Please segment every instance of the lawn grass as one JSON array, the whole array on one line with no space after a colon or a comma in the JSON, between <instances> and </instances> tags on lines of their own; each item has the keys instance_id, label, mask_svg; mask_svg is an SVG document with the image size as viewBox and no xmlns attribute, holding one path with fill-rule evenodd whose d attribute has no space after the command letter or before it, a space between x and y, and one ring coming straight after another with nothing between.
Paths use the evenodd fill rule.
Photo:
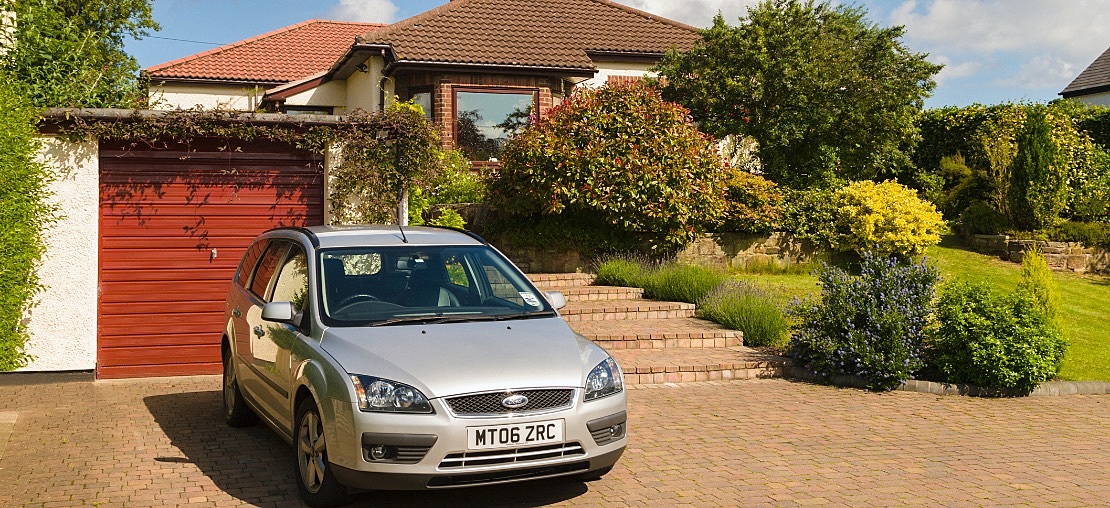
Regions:
<instances>
[{"instance_id":1,"label":"lawn grass","mask_svg":"<svg viewBox=\"0 0 1110 508\"><path fill-rule=\"evenodd\" d=\"M1061 379L1077 381L1090 380L1110 381L1110 278L1078 275L1068 272L1055 272L1054 277L1059 288L1061 305L1059 316L1063 334L1071 342L1060 373ZM928 250L926 256L929 261L937 266L944 281L959 277L990 284L1005 292L1013 291L1020 276L1020 264L1002 261L994 257L965 250L950 238L946 238L945 242ZM785 301L819 293L820 289L814 275L764 274L741 274L736 278L759 286L773 292Z\"/></svg>"}]
</instances>

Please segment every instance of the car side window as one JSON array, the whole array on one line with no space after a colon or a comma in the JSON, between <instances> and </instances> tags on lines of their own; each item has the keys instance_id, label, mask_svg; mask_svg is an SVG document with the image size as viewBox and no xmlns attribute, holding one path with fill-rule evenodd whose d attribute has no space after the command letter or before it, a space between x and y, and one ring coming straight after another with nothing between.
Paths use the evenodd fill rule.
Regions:
<instances>
[{"instance_id":1,"label":"car side window","mask_svg":"<svg viewBox=\"0 0 1110 508\"><path fill-rule=\"evenodd\" d=\"M288 301L293 302L296 308L303 310L307 309L308 283L308 273L305 252L298 246L293 246L290 251L277 276L271 301Z\"/></svg>"},{"instance_id":2,"label":"car side window","mask_svg":"<svg viewBox=\"0 0 1110 508\"><path fill-rule=\"evenodd\" d=\"M283 242L272 242L262 256L255 271L251 282L250 291L256 296L261 299L265 299L266 290L281 257L286 251L287 245Z\"/></svg>"},{"instance_id":3,"label":"car side window","mask_svg":"<svg viewBox=\"0 0 1110 508\"><path fill-rule=\"evenodd\" d=\"M249 246L238 268L237 275L237 283L244 288L248 287L248 283L251 275L259 258L269 242L268 240L260 240Z\"/></svg>"}]
</instances>

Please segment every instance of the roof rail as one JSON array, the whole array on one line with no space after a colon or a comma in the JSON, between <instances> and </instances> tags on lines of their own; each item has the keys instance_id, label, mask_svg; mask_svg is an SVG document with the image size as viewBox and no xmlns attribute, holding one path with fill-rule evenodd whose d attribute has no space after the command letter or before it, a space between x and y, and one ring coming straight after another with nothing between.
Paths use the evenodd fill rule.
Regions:
<instances>
[{"instance_id":1,"label":"roof rail","mask_svg":"<svg viewBox=\"0 0 1110 508\"><path fill-rule=\"evenodd\" d=\"M484 245L489 246L489 242L477 234L467 230L459 228L449 226L435 225L423 225L426 227L449 230L457 232L462 233L478 241Z\"/></svg>"}]
</instances>

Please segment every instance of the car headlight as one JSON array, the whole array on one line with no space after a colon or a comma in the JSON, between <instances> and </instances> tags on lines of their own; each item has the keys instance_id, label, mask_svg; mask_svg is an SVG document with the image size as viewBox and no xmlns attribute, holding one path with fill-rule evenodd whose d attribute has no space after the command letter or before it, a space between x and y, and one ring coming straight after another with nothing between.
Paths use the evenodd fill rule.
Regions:
<instances>
[{"instance_id":1,"label":"car headlight","mask_svg":"<svg viewBox=\"0 0 1110 508\"><path fill-rule=\"evenodd\" d=\"M587 377L585 389L585 400L588 401L622 392L623 390L623 382L619 367L610 356L593 368Z\"/></svg>"},{"instance_id":2,"label":"car headlight","mask_svg":"<svg viewBox=\"0 0 1110 508\"><path fill-rule=\"evenodd\" d=\"M382 412L433 413L433 409L426 397L414 387L401 383L371 376L359 375L350 375L354 384L359 406L362 411Z\"/></svg>"}]
</instances>

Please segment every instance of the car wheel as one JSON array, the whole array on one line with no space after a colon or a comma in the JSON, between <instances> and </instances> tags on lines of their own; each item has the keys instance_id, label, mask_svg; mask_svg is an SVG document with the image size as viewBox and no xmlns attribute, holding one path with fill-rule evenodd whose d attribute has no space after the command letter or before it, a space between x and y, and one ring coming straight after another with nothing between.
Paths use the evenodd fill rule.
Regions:
<instances>
[{"instance_id":1,"label":"car wheel","mask_svg":"<svg viewBox=\"0 0 1110 508\"><path fill-rule=\"evenodd\" d=\"M599 480L613 469L613 466L610 466L580 474L573 478L578 481L589 482Z\"/></svg>"},{"instance_id":2,"label":"car wheel","mask_svg":"<svg viewBox=\"0 0 1110 508\"><path fill-rule=\"evenodd\" d=\"M344 504L348 499L348 491L335 477L328 461L326 444L322 422L316 405L311 398L307 398L298 405L296 416L297 427L294 445L295 449L295 471L298 481L298 488L301 496L307 505L315 508L337 506Z\"/></svg>"},{"instance_id":3,"label":"car wheel","mask_svg":"<svg viewBox=\"0 0 1110 508\"><path fill-rule=\"evenodd\" d=\"M225 420L231 427L245 427L254 425L259 421L259 417L247 405L240 390L231 356L230 348L225 348L223 356L223 399Z\"/></svg>"}]
</instances>

